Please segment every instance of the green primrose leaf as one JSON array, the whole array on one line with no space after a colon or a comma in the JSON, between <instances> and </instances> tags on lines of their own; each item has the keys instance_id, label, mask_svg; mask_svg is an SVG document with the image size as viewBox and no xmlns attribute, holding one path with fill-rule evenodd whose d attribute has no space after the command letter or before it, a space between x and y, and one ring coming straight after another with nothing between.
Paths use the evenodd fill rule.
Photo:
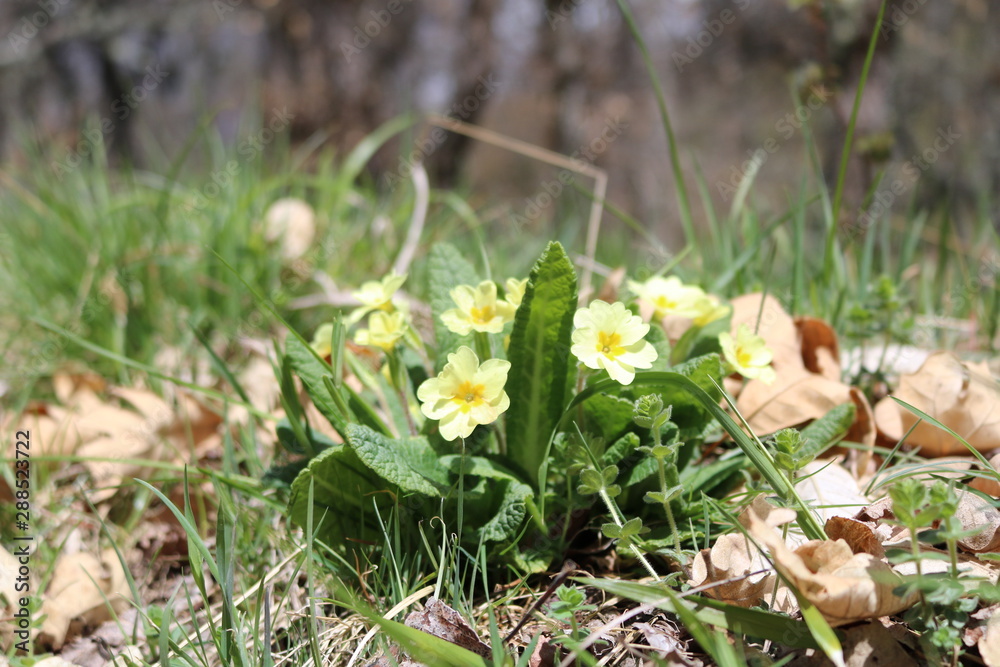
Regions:
<instances>
[{"instance_id":1,"label":"green primrose leaf","mask_svg":"<svg viewBox=\"0 0 1000 667\"><path fill-rule=\"evenodd\" d=\"M555 242L549 244L531 271L524 295L516 314L508 350L508 358L511 364L507 383L510 406L507 415L507 451L511 460L537 488L545 484L539 477L545 455L545 443L560 417L566 401L570 358L569 351L573 317L577 306L577 283L575 271L562 246Z\"/></svg>"},{"instance_id":2,"label":"green primrose leaf","mask_svg":"<svg viewBox=\"0 0 1000 667\"><path fill-rule=\"evenodd\" d=\"M347 427L347 441L358 457L367 467L384 479L403 490L418 493L430 497L438 497L446 491L449 485L448 470L441 465L436 454L424 436L398 439L388 438L367 427L353 424Z\"/></svg>"},{"instance_id":3,"label":"green primrose leaf","mask_svg":"<svg viewBox=\"0 0 1000 667\"><path fill-rule=\"evenodd\" d=\"M331 545L339 545L354 539L361 543L382 538L374 510L376 506L388 508L390 500L388 494L382 493L389 485L361 461L353 449L345 445L339 444L322 452L311 460L306 468L299 473L292 484L288 510L289 518L302 528L307 524L309 513L309 488L313 486L313 533L315 538Z\"/></svg>"},{"instance_id":4,"label":"green primrose leaf","mask_svg":"<svg viewBox=\"0 0 1000 667\"><path fill-rule=\"evenodd\" d=\"M341 407L334 401L323 380L323 377L332 376L332 369L327 365L318 359L310 349L296 337L289 336L286 342L286 360L292 369L301 379L313 403L321 413L341 436L346 437L346 428L350 420Z\"/></svg>"},{"instance_id":5,"label":"green primrose leaf","mask_svg":"<svg viewBox=\"0 0 1000 667\"><path fill-rule=\"evenodd\" d=\"M500 542L513 538L521 527L527 514L527 508L533 497L533 491L530 486L520 480L509 470L488 458L467 455L464 459L467 490L467 497L464 508L466 520L476 527L477 538L486 541ZM453 478L462 465L463 459L460 455L448 455L440 459L442 465L452 471ZM479 478L485 491L484 495L471 502L468 496L468 486L475 478Z\"/></svg>"}]
</instances>

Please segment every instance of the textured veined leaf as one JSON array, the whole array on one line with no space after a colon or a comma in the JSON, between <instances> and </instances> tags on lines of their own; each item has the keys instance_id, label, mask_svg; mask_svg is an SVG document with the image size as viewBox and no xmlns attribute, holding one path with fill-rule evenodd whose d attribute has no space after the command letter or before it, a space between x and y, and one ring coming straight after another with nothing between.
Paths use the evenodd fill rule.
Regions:
<instances>
[{"instance_id":1,"label":"textured veined leaf","mask_svg":"<svg viewBox=\"0 0 1000 667\"><path fill-rule=\"evenodd\" d=\"M544 460L549 435L559 419L567 399L568 377L572 361L569 351L573 317L577 306L577 283L574 269L560 243L550 243L531 271L524 296L516 314L508 352L511 368L507 378L511 403L506 420L508 455L533 484L539 484L538 476Z\"/></svg>"},{"instance_id":2,"label":"textured veined leaf","mask_svg":"<svg viewBox=\"0 0 1000 667\"><path fill-rule=\"evenodd\" d=\"M404 491L416 492L428 496L442 495L449 487L448 471L439 461L438 457L424 436L395 439L386 437L365 426L351 425L347 427L347 441L363 464L382 478Z\"/></svg>"}]
</instances>

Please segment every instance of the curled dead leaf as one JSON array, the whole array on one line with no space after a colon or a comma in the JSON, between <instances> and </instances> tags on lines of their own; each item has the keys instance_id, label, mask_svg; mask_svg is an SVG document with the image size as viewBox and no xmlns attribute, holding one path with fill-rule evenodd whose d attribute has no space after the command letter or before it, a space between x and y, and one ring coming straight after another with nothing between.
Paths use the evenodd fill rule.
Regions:
<instances>
[{"instance_id":1,"label":"curled dead leaf","mask_svg":"<svg viewBox=\"0 0 1000 667\"><path fill-rule=\"evenodd\" d=\"M917 372L902 376L894 396L935 418L956 432L978 451L988 451L1000 446L1000 387L984 362L978 364L964 363L950 352L938 352L929 356ZM921 455L933 457L967 453L965 446L948 433L928 423L921 421L913 414L887 397L876 406L875 419L879 431L892 441L898 442L910 427L917 424L907 440L907 444L920 447Z\"/></svg>"},{"instance_id":2,"label":"curled dead leaf","mask_svg":"<svg viewBox=\"0 0 1000 667\"><path fill-rule=\"evenodd\" d=\"M776 531L751 512L748 516L750 534L768 549L777 571L824 615L832 625L840 625L864 619L894 614L908 608L918 600L917 593L902 598L893 592L901 583L901 579L885 562L867 553L855 554L845 540L816 540L808 541L792 551Z\"/></svg>"},{"instance_id":3,"label":"curled dead leaf","mask_svg":"<svg viewBox=\"0 0 1000 667\"><path fill-rule=\"evenodd\" d=\"M800 316L793 319L799 336L802 360L805 368L811 372L835 381L839 381L841 377L840 354L837 336L830 324L823 320L811 317Z\"/></svg>"},{"instance_id":4,"label":"curled dead leaf","mask_svg":"<svg viewBox=\"0 0 1000 667\"><path fill-rule=\"evenodd\" d=\"M807 371L802 368L784 370L778 373L775 382L769 385L757 380L748 382L737 399L737 407L755 433L762 435L772 433L783 428L800 425L821 417L835 407L853 401L850 387L844 384Z\"/></svg>"},{"instance_id":5,"label":"curled dead leaf","mask_svg":"<svg viewBox=\"0 0 1000 667\"><path fill-rule=\"evenodd\" d=\"M696 556L692 565L691 586L703 588L705 595L744 607L749 607L759 602L774 591L778 581L773 569L765 556L746 535L738 532L722 535L710 549L704 549ZM746 527L749 521L748 514L753 513L756 519L772 529L793 522L797 516L793 509L774 507L761 496L757 496L749 507L740 515L739 522ZM774 606L783 611L790 611L796 608L794 598L787 595L786 590Z\"/></svg>"},{"instance_id":6,"label":"curled dead leaf","mask_svg":"<svg viewBox=\"0 0 1000 667\"><path fill-rule=\"evenodd\" d=\"M690 585L703 590L704 594L710 597L744 607L750 607L758 602L774 589L776 582L775 575L766 559L747 537L739 533L729 533L718 538L711 549L705 549L697 554L692 564Z\"/></svg>"},{"instance_id":7,"label":"curled dead leaf","mask_svg":"<svg viewBox=\"0 0 1000 667\"><path fill-rule=\"evenodd\" d=\"M974 493L966 491L958 491L959 501L955 517L959 519L963 531L975 531L974 534L958 539L958 544L962 549L975 553L991 552L1000 549L1000 535L998 531L1000 527L1000 511L993 504Z\"/></svg>"},{"instance_id":8,"label":"curled dead leaf","mask_svg":"<svg viewBox=\"0 0 1000 667\"><path fill-rule=\"evenodd\" d=\"M875 531L875 527L873 523L859 521L855 519L835 516L828 519L825 525L825 531L830 540L844 540L855 554L862 553L868 553L880 559L885 558L885 551Z\"/></svg>"},{"instance_id":9,"label":"curled dead leaf","mask_svg":"<svg viewBox=\"0 0 1000 667\"><path fill-rule=\"evenodd\" d=\"M489 657L493 654L490 646L482 642L476 632L455 609L433 597L428 600L423 610L411 612L405 619L405 624L410 627L436 636L467 649L483 657Z\"/></svg>"}]
</instances>

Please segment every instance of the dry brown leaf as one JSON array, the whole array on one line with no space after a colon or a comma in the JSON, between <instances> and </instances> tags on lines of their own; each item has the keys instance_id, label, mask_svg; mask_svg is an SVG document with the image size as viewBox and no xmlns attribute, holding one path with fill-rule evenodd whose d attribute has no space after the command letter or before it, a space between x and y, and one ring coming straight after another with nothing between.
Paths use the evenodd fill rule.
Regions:
<instances>
[{"instance_id":1,"label":"dry brown leaf","mask_svg":"<svg viewBox=\"0 0 1000 667\"><path fill-rule=\"evenodd\" d=\"M287 260L294 260L305 254L311 247L316 231L315 213L309 204L298 198L289 197L275 200L265 212L265 237L268 242L280 242L281 256Z\"/></svg>"},{"instance_id":2,"label":"dry brown leaf","mask_svg":"<svg viewBox=\"0 0 1000 667\"><path fill-rule=\"evenodd\" d=\"M24 592L18 591L16 586L20 565L18 558L0 546L0 599L0 617L7 619L13 619L13 615L16 611ZM0 649L9 646L14 636L16 622L5 620L0 626Z\"/></svg>"},{"instance_id":3,"label":"dry brown leaf","mask_svg":"<svg viewBox=\"0 0 1000 667\"><path fill-rule=\"evenodd\" d=\"M972 489L986 493L994 497L1000 497L1000 481L993 477L976 477L968 484ZM987 472L994 473L1000 469L1000 454L997 454L988 460L992 470Z\"/></svg>"},{"instance_id":4,"label":"dry brown leaf","mask_svg":"<svg viewBox=\"0 0 1000 667\"><path fill-rule=\"evenodd\" d=\"M70 405L89 404L96 398L97 394L103 392L106 388L106 383L104 379L94 373L54 373L52 380L53 390L61 405Z\"/></svg>"},{"instance_id":5,"label":"dry brown leaf","mask_svg":"<svg viewBox=\"0 0 1000 667\"><path fill-rule=\"evenodd\" d=\"M1000 391L985 362L977 364L965 363L949 352L936 352L930 356L916 373L902 376L894 396L937 419L960 435L980 452L1000 447ZM968 452L963 444L946 432L926 422L920 422L908 436L907 444L920 447L920 453L925 456L943 456ZM876 406L875 417L878 428L889 440L898 442L910 427L917 423L918 418L887 396Z\"/></svg>"},{"instance_id":6,"label":"dry brown leaf","mask_svg":"<svg viewBox=\"0 0 1000 667\"><path fill-rule=\"evenodd\" d=\"M911 667L914 663L914 658L903 647L888 628L879 621L872 621L842 629L843 638L842 643L845 667ZM807 653L808 658L790 663L796 667L827 667L833 664L821 651L810 649Z\"/></svg>"},{"instance_id":7,"label":"dry brown leaf","mask_svg":"<svg viewBox=\"0 0 1000 667\"><path fill-rule=\"evenodd\" d=\"M76 663L70 662L58 656L51 656L45 658L38 662L34 663L34 667L79 667Z\"/></svg>"},{"instance_id":8,"label":"dry brown leaf","mask_svg":"<svg viewBox=\"0 0 1000 667\"><path fill-rule=\"evenodd\" d=\"M775 506L768 502L763 495L757 495L746 509L742 512L738 518L739 523L746 528L749 528L751 514L769 527L776 528L791 523L796 520L797 515L795 510Z\"/></svg>"},{"instance_id":9,"label":"dry brown leaf","mask_svg":"<svg viewBox=\"0 0 1000 667\"><path fill-rule=\"evenodd\" d=\"M1000 614L994 613L988 620L983 635L977 643L981 658L988 667L1000 667Z\"/></svg>"},{"instance_id":10,"label":"dry brown leaf","mask_svg":"<svg viewBox=\"0 0 1000 667\"><path fill-rule=\"evenodd\" d=\"M85 458L84 463L93 481L94 492L90 497L94 503L105 500L115 494L119 485L126 479L139 476L143 465L136 460L143 459L157 459L151 454L150 444L147 440L132 433L128 433L118 437L104 436L96 437L77 449L78 455Z\"/></svg>"},{"instance_id":11,"label":"dry brown leaf","mask_svg":"<svg viewBox=\"0 0 1000 667\"><path fill-rule=\"evenodd\" d=\"M835 407L853 401L850 386L809 372L803 368L781 370L773 384L768 385L758 380L749 381L737 398L737 408L748 422L752 430L759 435L772 433L783 428L797 426L821 417Z\"/></svg>"},{"instance_id":12,"label":"dry brown leaf","mask_svg":"<svg viewBox=\"0 0 1000 667\"><path fill-rule=\"evenodd\" d=\"M824 526L827 536L832 540L844 540L850 547L853 553L868 553L880 559L885 559L885 551L875 530L875 525L850 518L838 517L830 517Z\"/></svg>"},{"instance_id":13,"label":"dry brown leaf","mask_svg":"<svg viewBox=\"0 0 1000 667\"><path fill-rule=\"evenodd\" d=\"M202 441L218 433L223 420L220 415L209 409L193 397L186 393L180 393L177 397L176 419L167 427L163 430L163 434L170 443L174 450L181 452L190 452Z\"/></svg>"},{"instance_id":14,"label":"dry brown leaf","mask_svg":"<svg viewBox=\"0 0 1000 667\"><path fill-rule=\"evenodd\" d=\"M14 608L22 595L16 589L16 579L19 570L20 564L17 557L7 551L4 547L0 546L0 595L6 603L6 609L10 610ZM5 607L0 607L1 611Z\"/></svg>"},{"instance_id":15,"label":"dry brown leaf","mask_svg":"<svg viewBox=\"0 0 1000 667\"><path fill-rule=\"evenodd\" d=\"M116 613L128 607L129 589L124 571L114 549L106 549L100 559L87 552L79 552L60 556L55 565L54 572L44 595L41 611L46 617L41 630L40 638L54 648L60 648L66 641L72 622L76 619L82 619L88 624L96 624L110 619L111 615L105 603L106 598Z\"/></svg>"},{"instance_id":16,"label":"dry brown leaf","mask_svg":"<svg viewBox=\"0 0 1000 667\"><path fill-rule=\"evenodd\" d=\"M170 422L173 417L174 411L163 399L148 389L120 387L111 388L110 394L122 399L134 407L142 417L153 424L164 425Z\"/></svg>"},{"instance_id":17,"label":"dry brown leaf","mask_svg":"<svg viewBox=\"0 0 1000 667\"><path fill-rule=\"evenodd\" d=\"M41 456L68 456L73 454L81 441L81 437L72 414L65 410L53 407L49 407L46 414L36 414L24 413L18 421L19 427L30 430L32 435L32 453L36 453ZM54 466L58 464L52 463L47 465Z\"/></svg>"},{"instance_id":18,"label":"dry brown leaf","mask_svg":"<svg viewBox=\"0 0 1000 667\"><path fill-rule=\"evenodd\" d=\"M960 521L963 531L977 531L976 533L958 540L958 545L965 550L975 553L991 552L1000 549L1000 536L997 531L1000 527L1000 511L989 502L974 493L963 491L958 491L959 501L956 516Z\"/></svg>"},{"instance_id":19,"label":"dry brown leaf","mask_svg":"<svg viewBox=\"0 0 1000 667\"><path fill-rule=\"evenodd\" d=\"M436 636L467 649L483 657L492 657L492 650L489 645L482 642L475 631L458 612L435 597L431 597L423 610L411 612L405 619L405 625L410 627Z\"/></svg>"},{"instance_id":20,"label":"dry brown leaf","mask_svg":"<svg viewBox=\"0 0 1000 667\"><path fill-rule=\"evenodd\" d=\"M104 404L82 415L77 416L75 422L81 438L85 442L103 436L114 436L125 433L132 432L140 433L145 428L146 422L141 415L133 411L110 404Z\"/></svg>"},{"instance_id":21,"label":"dry brown leaf","mask_svg":"<svg viewBox=\"0 0 1000 667\"><path fill-rule=\"evenodd\" d=\"M110 664L117 666L117 662L108 663L105 657L109 652L117 657L135 656L134 664L143 665L141 653L136 646L129 645L133 640L146 645L146 637L143 623L136 609L129 608L112 620L104 622L92 633L85 637L79 637L63 647L60 653L61 657L80 667L105 667ZM122 666L127 667L127 662Z\"/></svg>"},{"instance_id":22,"label":"dry brown leaf","mask_svg":"<svg viewBox=\"0 0 1000 667\"><path fill-rule=\"evenodd\" d=\"M705 587L704 594L710 597L744 607L750 607L758 602L774 589L776 582L775 576L766 559L747 537L739 533L729 533L718 538L711 549L704 549L697 554L692 564L690 584L694 587Z\"/></svg>"},{"instance_id":23,"label":"dry brown leaf","mask_svg":"<svg viewBox=\"0 0 1000 667\"><path fill-rule=\"evenodd\" d=\"M528 664L529 667L554 667L555 661L559 654L557 647L551 643L550 638L544 636L539 638Z\"/></svg>"},{"instance_id":24,"label":"dry brown leaf","mask_svg":"<svg viewBox=\"0 0 1000 667\"><path fill-rule=\"evenodd\" d=\"M892 500L889 496L885 496L864 508L855 515L853 519L872 526L877 539L883 546L889 544L895 545L910 539L909 531L901 526L884 522L894 520L894 515L892 511Z\"/></svg>"},{"instance_id":25,"label":"dry brown leaf","mask_svg":"<svg viewBox=\"0 0 1000 667\"><path fill-rule=\"evenodd\" d=\"M767 548L778 571L835 626L860 620L894 614L910 607L919 598L916 594L903 598L894 594L894 590L902 581L886 563L867 553L854 554L846 541L815 540L804 543L793 552L775 530L751 512L748 516L749 529L754 538Z\"/></svg>"},{"instance_id":26,"label":"dry brown leaf","mask_svg":"<svg viewBox=\"0 0 1000 667\"><path fill-rule=\"evenodd\" d=\"M757 380L749 381L737 394L737 408L755 433L762 435L772 433L783 428L798 426L821 417L835 407L850 402L855 403L857 416L846 437L850 441L866 445L856 466L860 470L867 470L876 436L871 409L864 394L840 381L839 349L836 335L827 322L814 318L802 317L794 319L786 313L777 299L769 295L762 302L760 294L750 294L733 299L732 329L734 333L742 323L757 329L774 355L772 365L776 374L775 381L769 385Z\"/></svg>"},{"instance_id":27,"label":"dry brown leaf","mask_svg":"<svg viewBox=\"0 0 1000 667\"><path fill-rule=\"evenodd\" d=\"M697 554L692 565L691 586L705 587L704 593L711 597L745 607L750 607L773 592L777 583L777 578L767 559L748 537L739 532L726 534L718 538L711 549L705 549ZM796 514L794 510L776 507L770 504L761 496L757 496L749 507L739 516L741 525L748 526L750 512L768 528L776 528L795 520ZM786 604L795 605L782 596L782 610L788 611Z\"/></svg>"},{"instance_id":28,"label":"dry brown leaf","mask_svg":"<svg viewBox=\"0 0 1000 667\"><path fill-rule=\"evenodd\" d=\"M841 373L839 346L837 336L833 329L826 321L812 317L800 316L793 319L799 334L802 360L806 369L813 373L821 375L831 380L840 381Z\"/></svg>"},{"instance_id":29,"label":"dry brown leaf","mask_svg":"<svg viewBox=\"0 0 1000 667\"><path fill-rule=\"evenodd\" d=\"M844 440L861 444L864 448L859 451L853 461L852 469L860 476L868 473L869 469L875 467L873 463L874 449L877 438L877 432L873 410L867 398L861 390L855 387L850 387L850 397L856 408L854 421L845 435Z\"/></svg>"},{"instance_id":30,"label":"dry brown leaf","mask_svg":"<svg viewBox=\"0 0 1000 667\"><path fill-rule=\"evenodd\" d=\"M670 657L668 664L690 664L685 643L681 638L679 629L663 620L657 619L650 623L636 623L632 626L642 633L646 644L658 652L661 659Z\"/></svg>"}]
</instances>

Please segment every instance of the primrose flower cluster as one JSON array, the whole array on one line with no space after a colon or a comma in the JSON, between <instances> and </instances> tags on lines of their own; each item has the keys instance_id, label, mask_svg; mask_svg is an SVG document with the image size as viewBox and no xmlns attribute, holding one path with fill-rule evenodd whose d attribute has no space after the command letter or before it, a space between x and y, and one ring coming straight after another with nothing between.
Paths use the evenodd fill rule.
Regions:
<instances>
[{"instance_id":1,"label":"primrose flower cluster","mask_svg":"<svg viewBox=\"0 0 1000 667\"><path fill-rule=\"evenodd\" d=\"M660 319L672 316L689 318L693 326L703 327L730 314L731 307L722 303L718 297L707 293L697 286L683 284L675 275L668 278L654 277L643 283L628 281L627 286L638 298L641 311L644 307L654 317ZM721 332L718 336L720 348L729 370L749 379L758 379L767 384L773 383L776 376L771 364L773 355L766 345L764 339L755 333L745 324L741 324L737 330L735 337L728 332Z\"/></svg>"},{"instance_id":2,"label":"primrose flower cluster","mask_svg":"<svg viewBox=\"0 0 1000 667\"><path fill-rule=\"evenodd\" d=\"M522 303L529 280L512 278L504 282L504 297L500 298L497 284L489 279L476 285L457 285L449 293L454 306L440 314L441 323L450 331L461 336L472 336L473 347L464 344L450 354L440 374L424 381L415 391L425 418L438 421L441 436L449 441L470 436L477 426L495 423L511 404L505 389L511 364L506 359L494 358L494 342L489 335L502 335ZM689 319L692 326L702 327L728 316L731 308L697 286L686 285L674 276L666 278L655 277L643 283L628 281L628 288L637 298L638 316L622 302L609 303L597 299L574 313L571 352L584 368L607 372L609 377L625 386L633 382L637 369L651 369L659 353L646 338L651 326L648 320L675 316ZM400 342L416 341L407 304L395 297L408 276L391 273L379 281L366 282L353 295L361 305L350 313L346 323L357 326L367 317L367 327L355 330L354 343L379 348L394 362ZM742 324L734 335L724 331L718 335L719 346L730 372L768 383L773 381L772 356L761 337ZM327 358L331 353L333 325L324 325L317 331L312 345L318 354Z\"/></svg>"}]
</instances>

